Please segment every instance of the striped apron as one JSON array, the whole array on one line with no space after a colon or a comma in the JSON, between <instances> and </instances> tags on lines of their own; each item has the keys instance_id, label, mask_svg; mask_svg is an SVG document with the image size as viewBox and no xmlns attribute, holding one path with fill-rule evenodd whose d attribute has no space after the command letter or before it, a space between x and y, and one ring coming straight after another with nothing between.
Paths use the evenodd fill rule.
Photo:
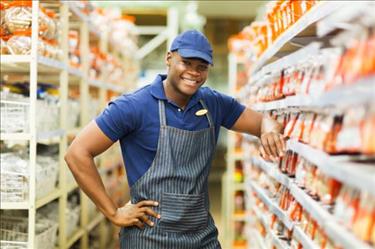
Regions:
<instances>
[{"instance_id":1,"label":"striped apron","mask_svg":"<svg viewBox=\"0 0 375 249\"><path fill-rule=\"evenodd\" d=\"M130 192L132 204L144 200L154 200L159 202L159 206L153 209L161 215L161 220L151 217L149 218L155 223L153 228L145 224L144 230L134 226L121 228L120 235L120 249L216 249L221 248L217 238L218 232L209 211L208 186L208 178L212 157L215 147L215 131L213 122L209 112L205 115L209 123L209 128L197 131L189 131L167 126L166 122L165 105L163 101L159 100L160 131L157 150L153 163L146 173L132 185ZM200 100L202 107L207 109L204 101Z\"/></svg>"}]
</instances>

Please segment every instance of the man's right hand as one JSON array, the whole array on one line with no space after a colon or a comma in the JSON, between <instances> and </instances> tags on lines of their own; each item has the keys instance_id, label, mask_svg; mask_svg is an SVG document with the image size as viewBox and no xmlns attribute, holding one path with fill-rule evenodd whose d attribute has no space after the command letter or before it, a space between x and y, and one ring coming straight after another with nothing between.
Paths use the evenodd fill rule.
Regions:
<instances>
[{"instance_id":1,"label":"man's right hand","mask_svg":"<svg viewBox=\"0 0 375 249\"><path fill-rule=\"evenodd\" d=\"M152 216L156 218L160 219L160 215L155 212L151 207L159 206L158 202L149 200L144 200L132 205L130 201L122 207L118 208L114 216L110 218L111 222L118 226L127 227L132 226L136 226L141 229L143 229L145 223L150 226L153 226L154 224L149 218L148 216Z\"/></svg>"}]
</instances>

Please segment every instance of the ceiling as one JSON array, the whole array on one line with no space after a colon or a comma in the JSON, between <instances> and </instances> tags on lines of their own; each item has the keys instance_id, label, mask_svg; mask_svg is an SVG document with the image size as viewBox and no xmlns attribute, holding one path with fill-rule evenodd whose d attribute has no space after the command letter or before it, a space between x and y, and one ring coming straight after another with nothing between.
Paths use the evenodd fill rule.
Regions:
<instances>
[{"instance_id":1,"label":"ceiling","mask_svg":"<svg viewBox=\"0 0 375 249\"><path fill-rule=\"evenodd\" d=\"M195 1L198 6L198 13L201 15L212 18L220 18L243 19L255 18L259 10L265 3L265 1ZM103 7L121 7L125 13L132 14L165 14L168 7L177 7L180 11L184 12L186 7L189 2L195 2L193 1L140 1L135 0L131 1L93 1L95 5Z\"/></svg>"},{"instance_id":2,"label":"ceiling","mask_svg":"<svg viewBox=\"0 0 375 249\"><path fill-rule=\"evenodd\" d=\"M213 17L217 18L220 17L224 18L226 17L242 19L247 18L255 18L260 7L261 7L266 3L263 1L197 1L198 5L198 13L204 16L209 17Z\"/></svg>"}]
</instances>

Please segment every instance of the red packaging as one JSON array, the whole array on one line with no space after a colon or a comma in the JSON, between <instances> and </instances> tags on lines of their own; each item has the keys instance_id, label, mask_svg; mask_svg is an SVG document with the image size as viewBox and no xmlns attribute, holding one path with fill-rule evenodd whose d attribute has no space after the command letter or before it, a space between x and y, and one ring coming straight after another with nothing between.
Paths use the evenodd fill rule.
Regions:
<instances>
[{"instance_id":1,"label":"red packaging","mask_svg":"<svg viewBox=\"0 0 375 249\"><path fill-rule=\"evenodd\" d=\"M284 135L289 138L290 138L295 127L295 125L299 116L299 113L290 113L289 115L289 119L287 124L284 130Z\"/></svg>"},{"instance_id":2,"label":"red packaging","mask_svg":"<svg viewBox=\"0 0 375 249\"><path fill-rule=\"evenodd\" d=\"M305 116L304 128L303 133L301 137L301 141L308 144L310 143L311 134L314 126L315 120L317 116L317 114L313 113L306 113Z\"/></svg>"},{"instance_id":3,"label":"red packaging","mask_svg":"<svg viewBox=\"0 0 375 249\"><path fill-rule=\"evenodd\" d=\"M375 199L374 197L370 195L370 193L365 192L363 193L362 193L360 202L358 210L358 214L355 218L353 222L353 231L355 235L359 238L364 241L370 242L371 240L371 235L375 222Z\"/></svg>"}]
</instances>

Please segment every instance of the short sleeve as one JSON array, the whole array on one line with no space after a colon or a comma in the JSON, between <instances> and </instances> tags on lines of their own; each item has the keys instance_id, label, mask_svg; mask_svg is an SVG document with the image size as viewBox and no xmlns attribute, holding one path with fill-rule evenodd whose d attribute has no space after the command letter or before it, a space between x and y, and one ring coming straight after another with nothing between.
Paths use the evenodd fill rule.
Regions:
<instances>
[{"instance_id":1,"label":"short sleeve","mask_svg":"<svg viewBox=\"0 0 375 249\"><path fill-rule=\"evenodd\" d=\"M214 90L213 89L214 94L216 97L218 101L219 107L220 105L221 121L221 126L226 127L224 128L230 129L235 123L240 116L242 114L246 107L240 103L234 98L230 96L220 93Z\"/></svg>"},{"instance_id":2,"label":"short sleeve","mask_svg":"<svg viewBox=\"0 0 375 249\"><path fill-rule=\"evenodd\" d=\"M132 100L125 95L123 95L115 100L110 102L104 110L95 120L97 124L104 134L108 137L114 142L125 136L131 132L136 129L136 114Z\"/></svg>"}]
</instances>

